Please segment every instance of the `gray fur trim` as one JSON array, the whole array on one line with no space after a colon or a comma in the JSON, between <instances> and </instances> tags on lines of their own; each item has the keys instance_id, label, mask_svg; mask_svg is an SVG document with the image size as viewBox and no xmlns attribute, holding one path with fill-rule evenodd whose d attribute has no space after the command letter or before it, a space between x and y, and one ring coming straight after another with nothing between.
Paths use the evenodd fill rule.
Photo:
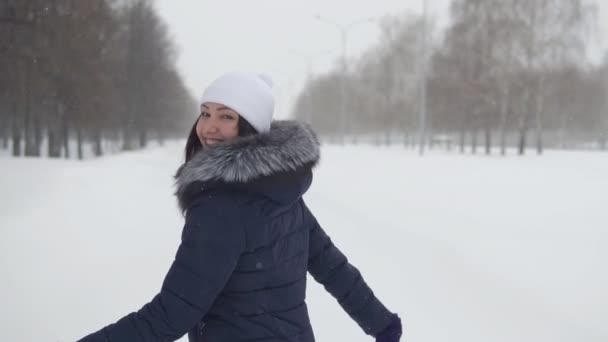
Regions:
<instances>
[{"instance_id":1,"label":"gray fur trim","mask_svg":"<svg viewBox=\"0 0 608 342\"><path fill-rule=\"evenodd\" d=\"M274 121L271 126L270 132L239 138L230 142L219 144L210 149L197 152L190 161L181 166L176 176L177 194L179 198L187 186L194 182L222 181L229 183L245 183L258 178L283 172L294 171L307 165L314 166L320 158L320 144L316 135L309 125L295 121Z\"/></svg>"}]
</instances>

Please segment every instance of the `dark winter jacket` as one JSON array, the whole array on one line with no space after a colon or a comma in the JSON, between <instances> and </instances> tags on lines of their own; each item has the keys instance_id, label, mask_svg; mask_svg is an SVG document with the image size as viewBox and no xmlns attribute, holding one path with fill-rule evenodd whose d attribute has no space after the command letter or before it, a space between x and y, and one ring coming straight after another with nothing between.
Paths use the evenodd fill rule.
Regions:
<instances>
[{"instance_id":1,"label":"dark winter jacket","mask_svg":"<svg viewBox=\"0 0 608 342\"><path fill-rule=\"evenodd\" d=\"M302 197L312 182L312 167L319 161L319 143L311 129L306 125L290 121L275 121L269 133L246 137L199 152L179 169L177 176L177 196L186 216L181 245L163 283L160 293L138 311L130 314L82 340L86 342L100 341L119 342L154 341L173 341L188 333L190 341L213 342L258 341L288 341L313 342L314 338L305 302L306 280L307 271L333 295L344 309L366 333L375 336L388 326L393 316L377 299L362 278L359 272L333 244L304 203Z\"/></svg>"}]
</instances>

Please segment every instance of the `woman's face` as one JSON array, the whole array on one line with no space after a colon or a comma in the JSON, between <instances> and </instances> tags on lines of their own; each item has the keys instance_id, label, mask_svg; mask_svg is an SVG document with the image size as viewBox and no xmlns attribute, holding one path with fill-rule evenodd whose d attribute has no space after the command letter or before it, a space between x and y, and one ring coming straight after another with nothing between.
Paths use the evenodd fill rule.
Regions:
<instances>
[{"instance_id":1,"label":"woman's face","mask_svg":"<svg viewBox=\"0 0 608 342\"><path fill-rule=\"evenodd\" d=\"M218 143L236 138L238 135L238 129L239 115L233 110L223 105L217 103L207 102L201 105L201 114L196 125L196 133L203 147L208 147Z\"/></svg>"}]
</instances>

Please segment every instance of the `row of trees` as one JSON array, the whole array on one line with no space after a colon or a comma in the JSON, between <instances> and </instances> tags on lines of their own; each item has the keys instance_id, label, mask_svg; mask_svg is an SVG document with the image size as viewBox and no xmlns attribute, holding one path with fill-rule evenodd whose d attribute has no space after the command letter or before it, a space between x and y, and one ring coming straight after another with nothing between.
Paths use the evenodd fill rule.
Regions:
<instances>
[{"instance_id":1,"label":"row of trees","mask_svg":"<svg viewBox=\"0 0 608 342\"><path fill-rule=\"evenodd\" d=\"M113 141L125 150L145 147L150 138L162 140L168 136L184 133L195 105L174 66L175 53L166 28L150 2L145 0L114 1L108 0L0 0L0 67L4 72L0 74L0 147L12 149L12 155L67 157L73 155L70 141L76 141L76 156L83 158L83 146L88 142L96 156L103 155L104 142Z\"/></svg>"},{"instance_id":2,"label":"row of trees","mask_svg":"<svg viewBox=\"0 0 608 342\"><path fill-rule=\"evenodd\" d=\"M504 154L508 146L515 146L522 155L531 141L537 152L542 153L545 147L565 148L591 144L606 150L608 138L608 54L601 65L592 65L585 51L596 27L595 4L585 0L453 0L451 7L451 23L440 41L432 45L431 52L427 57L423 52L421 34L428 26L422 18L415 16L385 19L382 23L382 43L370 50L348 74L337 71L316 78L308 83L295 105L295 115L310 122L325 135L333 135L345 129L349 136L376 135L376 141L390 143L392 134L398 133L408 145L417 140L420 126L419 114L421 106L427 108L426 124L433 131L424 140L431 143L439 138L458 143L463 150L469 144L474 152L482 141L488 154L496 143ZM344 122L337 114L340 108L340 84L347 87L346 103L348 116ZM420 92L420 84L426 84L425 91ZM425 57L429 68L422 68Z\"/></svg>"}]
</instances>

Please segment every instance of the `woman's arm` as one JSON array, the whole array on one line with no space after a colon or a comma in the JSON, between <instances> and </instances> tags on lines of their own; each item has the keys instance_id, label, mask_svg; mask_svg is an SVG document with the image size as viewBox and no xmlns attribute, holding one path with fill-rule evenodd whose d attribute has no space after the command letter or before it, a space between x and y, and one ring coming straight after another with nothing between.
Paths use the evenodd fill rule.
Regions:
<instances>
[{"instance_id":1,"label":"woman's arm","mask_svg":"<svg viewBox=\"0 0 608 342\"><path fill-rule=\"evenodd\" d=\"M321 227L312 213L306 208L311 224L311 229L309 235L309 253L308 270L315 280L323 285L328 292L332 295L355 322L368 334L375 337L387 328L396 315L390 312L376 297L362 277L358 269L349 263L346 257L332 242L330 238Z\"/></svg>"},{"instance_id":2,"label":"woman's arm","mask_svg":"<svg viewBox=\"0 0 608 342\"><path fill-rule=\"evenodd\" d=\"M228 215L220 215L221 211L215 211L209 203L201 203L188 210L181 242L173 262L165 278L160 293L155 296L151 302L145 305L138 311L125 316L117 322L81 339L82 342L102 342L171 341L178 339L199 322L208 311L212 303L224 286L234 269L245 244L244 230L235 218Z\"/></svg>"}]
</instances>

